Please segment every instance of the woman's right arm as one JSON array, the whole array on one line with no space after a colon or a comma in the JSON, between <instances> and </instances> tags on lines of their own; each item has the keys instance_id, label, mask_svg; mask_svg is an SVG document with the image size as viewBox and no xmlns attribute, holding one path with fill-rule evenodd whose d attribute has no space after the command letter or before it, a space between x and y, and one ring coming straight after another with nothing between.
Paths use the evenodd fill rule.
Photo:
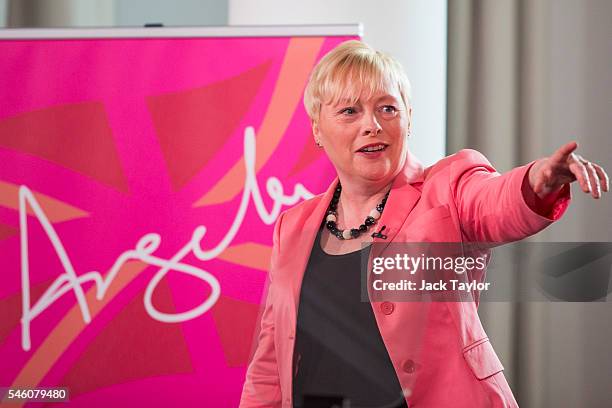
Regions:
<instances>
[{"instance_id":1,"label":"woman's right arm","mask_svg":"<svg viewBox=\"0 0 612 408\"><path fill-rule=\"evenodd\" d=\"M240 408L269 407L280 407L282 402L280 383L276 357L274 337L274 313L273 304L276 298L275 294L276 286L274 280L274 274L280 249L280 227L284 213L281 213L275 224L273 239L273 244L269 274L269 282L265 306L261 321L261 329L259 334L257 348L248 367L241 397Z\"/></svg>"}]
</instances>

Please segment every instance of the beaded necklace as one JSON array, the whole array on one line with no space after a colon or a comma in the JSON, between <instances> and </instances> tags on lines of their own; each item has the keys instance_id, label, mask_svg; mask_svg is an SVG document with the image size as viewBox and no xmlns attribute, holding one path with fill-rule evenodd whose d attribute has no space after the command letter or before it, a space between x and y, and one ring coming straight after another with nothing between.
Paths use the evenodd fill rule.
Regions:
<instances>
[{"instance_id":1,"label":"beaded necklace","mask_svg":"<svg viewBox=\"0 0 612 408\"><path fill-rule=\"evenodd\" d=\"M366 232L370 226L375 224L380 217L384 209L390 190L386 194L382 200L374 209L370 211L363 224L356 228L341 230L337 228L337 207L342 189L340 182L338 182L338 185L335 190L332 199L326 212L326 219L325 217L326 226L334 236L341 240L353 239L359 237L361 233ZM372 234L373 237L381 237L380 230L379 233Z\"/></svg>"}]
</instances>

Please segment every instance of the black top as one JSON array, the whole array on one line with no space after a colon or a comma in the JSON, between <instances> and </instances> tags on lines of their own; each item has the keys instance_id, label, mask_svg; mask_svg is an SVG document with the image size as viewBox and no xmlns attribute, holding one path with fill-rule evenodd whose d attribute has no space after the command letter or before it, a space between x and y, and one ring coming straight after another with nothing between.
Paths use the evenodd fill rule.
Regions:
<instances>
[{"instance_id":1,"label":"black top","mask_svg":"<svg viewBox=\"0 0 612 408\"><path fill-rule=\"evenodd\" d=\"M379 331L370 303L361 301L361 262L367 263L370 246L344 255L329 255L322 250L320 243L322 229L319 229L304 276L300 294L294 355L294 365L297 369L293 382L293 395L294 407L302 407L303 395L339 396L350 399L351 407L377 407L394 403L393 407L406 406L397 377Z\"/></svg>"}]
</instances>

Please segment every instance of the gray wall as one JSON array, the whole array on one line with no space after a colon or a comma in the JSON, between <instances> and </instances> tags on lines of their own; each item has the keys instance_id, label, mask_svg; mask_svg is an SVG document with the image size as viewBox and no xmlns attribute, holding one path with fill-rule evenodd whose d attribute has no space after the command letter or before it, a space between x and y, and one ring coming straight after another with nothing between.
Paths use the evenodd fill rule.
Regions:
<instances>
[{"instance_id":1,"label":"gray wall","mask_svg":"<svg viewBox=\"0 0 612 408\"><path fill-rule=\"evenodd\" d=\"M49 27L73 27L112 26L114 22L114 1L104 0L9 0L7 11L7 26L12 28Z\"/></svg>"},{"instance_id":2,"label":"gray wall","mask_svg":"<svg viewBox=\"0 0 612 408\"><path fill-rule=\"evenodd\" d=\"M186 25L205 26L218 25L226 25L228 18L228 0L177 0L173 1L163 0L115 0L115 25L120 26L141 26L146 23L154 22L156 23L160 22L167 26Z\"/></svg>"},{"instance_id":3,"label":"gray wall","mask_svg":"<svg viewBox=\"0 0 612 408\"><path fill-rule=\"evenodd\" d=\"M228 0L178 0L174 1L162 0L0 0L0 27L8 26L13 27L42 27L141 26L149 22L162 23L168 26L211 26L226 25L228 18Z\"/></svg>"},{"instance_id":4,"label":"gray wall","mask_svg":"<svg viewBox=\"0 0 612 408\"><path fill-rule=\"evenodd\" d=\"M7 5L7 0L0 0L0 27L5 27L6 25Z\"/></svg>"}]
</instances>

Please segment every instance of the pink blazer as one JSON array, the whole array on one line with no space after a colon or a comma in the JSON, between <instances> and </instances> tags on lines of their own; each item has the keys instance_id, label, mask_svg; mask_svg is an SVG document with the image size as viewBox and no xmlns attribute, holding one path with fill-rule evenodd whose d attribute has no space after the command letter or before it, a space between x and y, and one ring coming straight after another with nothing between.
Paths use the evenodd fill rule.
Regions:
<instances>
[{"instance_id":1,"label":"pink blazer","mask_svg":"<svg viewBox=\"0 0 612 408\"><path fill-rule=\"evenodd\" d=\"M425 169L413 155L409 155L402 172L395 178L385 209L377 226L386 225L387 241L376 237L373 242L467 242L471 241L508 242L522 239L539 231L561 217L569 204L570 196L569 184L564 186L548 216L537 214L525 201L521 186L532 162L500 175L480 152L466 149L445 158ZM517 403L503 374L503 368L480 322L475 302L370 302L376 321L409 407L516 407ZM292 407L292 379L298 367L293 358L300 287L310 253L319 227L334 191L337 179L330 184L326 192L285 211L279 216L274 230L273 247L266 300L257 346L248 368L239 407Z\"/></svg>"}]
</instances>

